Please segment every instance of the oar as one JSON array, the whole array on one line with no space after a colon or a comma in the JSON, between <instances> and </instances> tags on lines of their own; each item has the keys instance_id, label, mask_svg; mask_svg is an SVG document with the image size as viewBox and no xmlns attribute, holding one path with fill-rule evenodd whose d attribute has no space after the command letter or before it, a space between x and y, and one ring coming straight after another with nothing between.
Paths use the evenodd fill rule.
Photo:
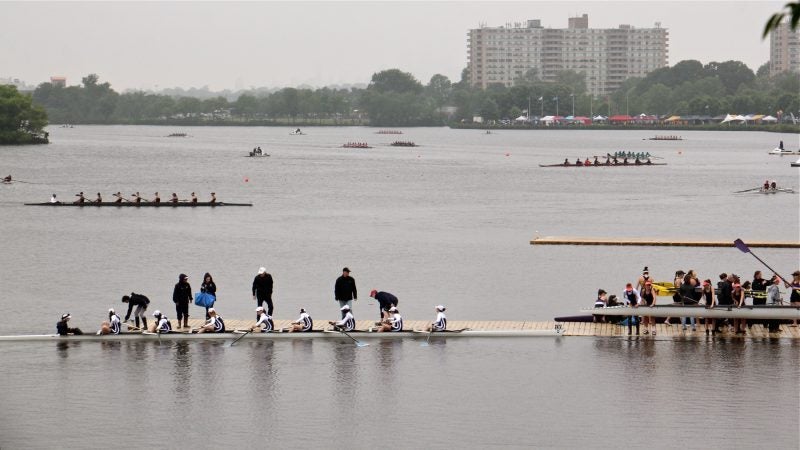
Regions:
<instances>
[{"instance_id":1,"label":"oar","mask_svg":"<svg viewBox=\"0 0 800 450\"><path fill-rule=\"evenodd\" d=\"M364 347L369 345L369 344L362 342L361 342L354 338L349 334L345 331L341 329L336 330L353 340L358 347Z\"/></svg>"},{"instance_id":2,"label":"oar","mask_svg":"<svg viewBox=\"0 0 800 450\"><path fill-rule=\"evenodd\" d=\"M429 342L432 334L433 332L433 326L431 326L431 329L428 334L426 341L421 344L421 347L425 347L429 346Z\"/></svg>"},{"instance_id":3,"label":"oar","mask_svg":"<svg viewBox=\"0 0 800 450\"><path fill-rule=\"evenodd\" d=\"M744 190L736 191L733 193L742 193L756 191L761 189L761 187L757 187L757 188L748 189Z\"/></svg>"},{"instance_id":4,"label":"oar","mask_svg":"<svg viewBox=\"0 0 800 450\"><path fill-rule=\"evenodd\" d=\"M232 346L241 339L243 338L252 332L252 328L248 330L247 331L237 338L229 345L226 347L230 347Z\"/></svg>"},{"instance_id":5,"label":"oar","mask_svg":"<svg viewBox=\"0 0 800 450\"><path fill-rule=\"evenodd\" d=\"M768 265L750 250L748 246L740 239L737 238L734 242L735 247L741 251L745 253L749 253L760 262L774 273L780 277L785 282L786 278L782 277L776 270L772 268Z\"/></svg>"}]
</instances>

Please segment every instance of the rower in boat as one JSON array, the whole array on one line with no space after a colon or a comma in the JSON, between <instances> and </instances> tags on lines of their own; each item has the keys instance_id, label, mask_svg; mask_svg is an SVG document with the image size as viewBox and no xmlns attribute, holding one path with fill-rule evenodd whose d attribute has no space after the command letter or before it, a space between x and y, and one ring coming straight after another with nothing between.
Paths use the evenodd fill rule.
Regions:
<instances>
[{"instance_id":1,"label":"rower in boat","mask_svg":"<svg viewBox=\"0 0 800 450\"><path fill-rule=\"evenodd\" d=\"M591 164L590 160L588 159L590 158L586 158L583 164L585 166L590 166Z\"/></svg>"},{"instance_id":2,"label":"rower in boat","mask_svg":"<svg viewBox=\"0 0 800 450\"><path fill-rule=\"evenodd\" d=\"M329 324L333 326L333 330L338 331L342 331L346 332L351 331L355 328L355 320L350 307L351 306L345 305L340 308L340 310L344 315L342 319L338 321L329 321Z\"/></svg>"},{"instance_id":3,"label":"rower in boat","mask_svg":"<svg viewBox=\"0 0 800 450\"><path fill-rule=\"evenodd\" d=\"M224 322L221 316L219 316L214 308L209 308L208 312L209 316L205 325L196 330L197 333L205 333L209 332L216 333L221 333L225 332L225 327Z\"/></svg>"},{"instance_id":4,"label":"rower in boat","mask_svg":"<svg viewBox=\"0 0 800 450\"><path fill-rule=\"evenodd\" d=\"M211 195L211 199L209 203L213 205L216 204L216 200L217 200L214 192L211 192L210 195Z\"/></svg>"},{"instance_id":5,"label":"rower in boat","mask_svg":"<svg viewBox=\"0 0 800 450\"><path fill-rule=\"evenodd\" d=\"M78 328L72 328L68 327L68 322L71 318L70 313L66 313L61 316L61 320L57 324L57 334L62 336L73 335L81 335L84 333Z\"/></svg>"},{"instance_id":6,"label":"rower in boat","mask_svg":"<svg viewBox=\"0 0 800 450\"><path fill-rule=\"evenodd\" d=\"M86 201L86 199L83 192L81 192L75 195L79 198L73 203L78 204L84 204Z\"/></svg>"},{"instance_id":7,"label":"rower in boat","mask_svg":"<svg viewBox=\"0 0 800 450\"><path fill-rule=\"evenodd\" d=\"M580 158L578 158L575 163L576 166L583 166L583 163Z\"/></svg>"},{"instance_id":8,"label":"rower in boat","mask_svg":"<svg viewBox=\"0 0 800 450\"><path fill-rule=\"evenodd\" d=\"M108 320L102 322L100 329L97 333L97 335L107 335L112 334L116 335L120 333L121 329L121 322L120 317L116 314L114 309L112 307L108 312L109 316Z\"/></svg>"},{"instance_id":9,"label":"rower in boat","mask_svg":"<svg viewBox=\"0 0 800 450\"><path fill-rule=\"evenodd\" d=\"M97 196L94 202L95 203L99 204L102 203L102 197L100 191L99 193L98 191Z\"/></svg>"},{"instance_id":10,"label":"rower in boat","mask_svg":"<svg viewBox=\"0 0 800 450\"><path fill-rule=\"evenodd\" d=\"M7 175L9 176L4 177L2 181L4 182L2 183L10 183L14 180L12 180L12 175Z\"/></svg>"},{"instance_id":11,"label":"rower in boat","mask_svg":"<svg viewBox=\"0 0 800 450\"><path fill-rule=\"evenodd\" d=\"M131 195L132 199L133 202L137 204L141 203L142 201L142 197L141 197L139 192L137 190L137 192Z\"/></svg>"},{"instance_id":12,"label":"rower in boat","mask_svg":"<svg viewBox=\"0 0 800 450\"><path fill-rule=\"evenodd\" d=\"M597 156L594 156L593 166L594 165L596 166L600 164Z\"/></svg>"},{"instance_id":13,"label":"rower in boat","mask_svg":"<svg viewBox=\"0 0 800 450\"><path fill-rule=\"evenodd\" d=\"M53 193L50 200L50 203L55 204L61 203L57 198L56 194L54 193Z\"/></svg>"},{"instance_id":14,"label":"rower in boat","mask_svg":"<svg viewBox=\"0 0 800 450\"><path fill-rule=\"evenodd\" d=\"M565 158L565 160L563 164L564 166L568 166L571 165L568 159L569 158Z\"/></svg>"},{"instance_id":15,"label":"rower in boat","mask_svg":"<svg viewBox=\"0 0 800 450\"><path fill-rule=\"evenodd\" d=\"M390 316L382 321L379 327L374 331L381 332L399 332L403 331L403 324L402 317L399 313L399 310L393 306L389 308L388 312Z\"/></svg>"},{"instance_id":16,"label":"rower in boat","mask_svg":"<svg viewBox=\"0 0 800 450\"><path fill-rule=\"evenodd\" d=\"M437 312L436 320L428 326L425 331L434 332L441 332L446 331L447 323L447 319L444 313L446 309L443 305L438 305L434 308Z\"/></svg>"},{"instance_id":17,"label":"rower in boat","mask_svg":"<svg viewBox=\"0 0 800 450\"><path fill-rule=\"evenodd\" d=\"M172 193L172 196L170 200L169 199L169 203L171 203L175 204L179 202L179 201L178 197L176 193Z\"/></svg>"},{"instance_id":18,"label":"rower in boat","mask_svg":"<svg viewBox=\"0 0 800 450\"><path fill-rule=\"evenodd\" d=\"M152 201L153 203L157 203L157 204L161 202L161 200L158 192L155 192L154 195L154 197Z\"/></svg>"},{"instance_id":19,"label":"rower in boat","mask_svg":"<svg viewBox=\"0 0 800 450\"><path fill-rule=\"evenodd\" d=\"M194 205L196 205L198 200L196 196L195 192L192 192L191 194L191 198L190 202Z\"/></svg>"},{"instance_id":20,"label":"rower in boat","mask_svg":"<svg viewBox=\"0 0 800 450\"><path fill-rule=\"evenodd\" d=\"M162 314L159 310L155 310L153 314L154 319L155 317L156 323L154 328L154 332L159 333L170 333L172 330L172 326L166 315Z\"/></svg>"},{"instance_id":21,"label":"rower in boat","mask_svg":"<svg viewBox=\"0 0 800 450\"><path fill-rule=\"evenodd\" d=\"M299 317L296 321L292 322L289 332L309 332L313 330L313 320L303 307L301 308Z\"/></svg>"},{"instance_id":22,"label":"rower in boat","mask_svg":"<svg viewBox=\"0 0 800 450\"><path fill-rule=\"evenodd\" d=\"M120 194L122 193L118 191L117 193L113 194L112 195L117 198L114 201L114 203L120 204L121 203L124 201L129 201Z\"/></svg>"},{"instance_id":23,"label":"rower in boat","mask_svg":"<svg viewBox=\"0 0 800 450\"><path fill-rule=\"evenodd\" d=\"M258 318L257 322L250 329L250 331L257 331L265 333L274 331L274 323L272 317L267 314L262 306L258 306L256 310Z\"/></svg>"}]
</instances>

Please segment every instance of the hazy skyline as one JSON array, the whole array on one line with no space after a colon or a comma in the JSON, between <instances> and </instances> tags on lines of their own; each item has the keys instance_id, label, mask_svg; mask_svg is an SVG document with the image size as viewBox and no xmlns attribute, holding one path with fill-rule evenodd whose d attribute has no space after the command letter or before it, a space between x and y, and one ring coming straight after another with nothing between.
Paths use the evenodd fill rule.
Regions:
<instances>
[{"instance_id":1,"label":"hazy skyline","mask_svg":"<svg viewBox=\"0 0 800 450\"><path fill-rule=\"evenodd\" d=\"M705 62L739 60L755 71L769 59L769 39L760 39L764 24L771 14L782 9L784 1L737 1L683 2L642 1L414 2L367 2L121 3L0 3L0 78L14 77L34 86L54 76L65 76L69 85L79 84L83 76L93 72L116 90L208 87L213 90L259 87L317 86L368 83L373 73L393 67L411 73L425 85L438 72L457 82L467 62L467 31L483 24L492 27L539 18L546 28L566 28L568 18L588 13L590 28L615 28L622 23L646 29L658 22L669 31L669 65L688 58Z\"/></svg>"}]
</instances>

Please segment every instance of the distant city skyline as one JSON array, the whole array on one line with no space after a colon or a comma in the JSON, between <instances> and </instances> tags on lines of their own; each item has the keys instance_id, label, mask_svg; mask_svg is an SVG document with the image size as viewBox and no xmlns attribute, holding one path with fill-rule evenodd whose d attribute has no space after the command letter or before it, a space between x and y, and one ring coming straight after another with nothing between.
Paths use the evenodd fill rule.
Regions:
<instances>
[{"instance_id":1,"label":"distant city skyline","mask_svg":"<svg viewBox=\"0 0 800 450\"><path fill-rule=\"evenodd\" d=\"M212 90L367 84L373 73L394 67L410 73L425 84L437 72L457 82L467 64L467 32L482 25L494 27L538 18L546 28L565 28L569 18L589 14L589 28L615 28L624 23L639 28L652 28L657 21L669 31L669 65L691 58L703 62L740 60L754 71L769 60L769 39L760 39L764 24L771 14L784 8L785 0L732 2L644 1L615 2L597 1L459 2L385 2L105 3L0 3L0 62L0 79L16 78L29 85L37 85L55 76L66 76L68 85L77 85L86 74L95 73L119 92L130 89L208 88Z\"/></svg>"}]
</instances>

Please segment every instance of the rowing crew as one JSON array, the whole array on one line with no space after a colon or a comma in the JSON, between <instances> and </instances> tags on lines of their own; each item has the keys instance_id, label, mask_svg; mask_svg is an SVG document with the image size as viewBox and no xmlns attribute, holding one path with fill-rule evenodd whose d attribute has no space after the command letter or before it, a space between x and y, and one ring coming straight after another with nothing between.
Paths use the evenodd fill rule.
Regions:
<instances>
[{"instance_id":1,"label":"rowing crew","mask_svg":"<svg viewBox=\"0 0 800 450\"><path fill-rule=\"evenodd\" d=\"M627 157L624 157L620 163L616 156L607 155L605 161L606 162L599 162L598 156L594 156L594 160L590 162L589 157L582 161L580 158L576 159L575 163L571 163L567 157L562 164L564 166L597 166L604 165L608 166L613 165L630 165ZM652 165L652 161L649 157L645 160L636 157L633 165Z\"/></svg>"},{"instance_id":2,"label":"rowing crew","mask_svg":"<svg viewBox=\"0 0 800 450\"><path fill-rule=\"evenodd\" d=\"M12 176L13 175L9 175L5 177L2 180L3 183L11 183L13 181Z\"/></svg>"},{"instance_id":3,"label":"rowing crew","mask_svg":"<svg viewBox=\"0 0 800 450\"><path fill-rule=\"evenodd\" d=\"M116 199L111 203L121 203L125 202L138 204L143 202L148 203L161 203L161 199L159 193L155 192L152 200L144 199L139 192L132 193L130 199L126 198L119 191L111 195ZM72 203L77 204L95 203L98 204L103 203L102 195L98 192L94 200L90 200L85 197L84 192L80 192L74 196L79 197ZM188 199L179 199L176 193L172 193L171 198L165 203L177 203L182 202L197 203L198 199L194 191ZM216 204L217 200L214 192L211 192L209 203ZM55 194L53 194L49 203L60 203Z\"/></svg>"},{"instance_id":4,"label":"rowing crew","mask_svg":"<svg viewBox=\"0 0 800 450\"><path fill-rule=\"evenodd\" d=\"M268 314L263 307L259 306L256 310L258 318L255 324L249 328L249 332L260 332L265 333L277 331L296 332L313 332L313 320L304 308L300 308L300 316L285 329L275 330L273 318ZM156 322L151 330L147 330L147 321L143 322L144 328L139 328L139 316L137 311L136 325L128 324L129 329L135 329L160 334L164 334L173 332L172 324L166 315L157 310L152 314ZM225 322L213 307L208 309L209 316L205 323L190 333L226 333ZM378 327L373 331L382 332L398 332L403 331L403 321L398 309L394 305L388 309L390 316L378 323ZM112 307L108 312L108 320L103 321L96 335L117 335L121 333L122 320ZM355 319L348 305L344 305L341 309L344 316L340 321L329 321L333 331L347 332L355 330ZM442 332L447 330L447 319L444 313L446 309L442 304L435 307L437 313L436 320L426 327L425 331L431 331ZM57 325L57 334L64 336L69 335L80 335L84 333L78 328L70 328L67 323L71 318L70 313L64 313ZM139 297L132 298L127 296L129 304L129 311Z\"/></svg>"}]
</instances>

